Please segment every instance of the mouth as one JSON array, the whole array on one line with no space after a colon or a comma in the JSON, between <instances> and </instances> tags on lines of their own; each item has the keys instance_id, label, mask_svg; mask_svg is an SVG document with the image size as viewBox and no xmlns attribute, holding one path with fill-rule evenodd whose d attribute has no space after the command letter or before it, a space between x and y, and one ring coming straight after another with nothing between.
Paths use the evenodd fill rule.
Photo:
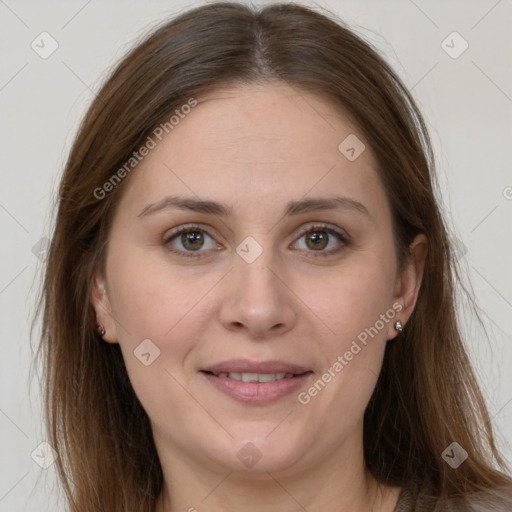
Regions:
<instances>
[{"instance_id":1,"label":"mouth","mask_svg":"<svg viewBox=\"0 0 512 512\"><path fill-rule=\"evenodd\" d=\"M262 373L240 372L220 372L218 373L207 371L202 372L219 378L228 378L237 381L241 381L247 383L253 383L257 382L262 383L267 383L285 379L289 379L299 377L308 373L313 373L310 371L299 373Z\"/></svg>"},{"instance_id":2,"label":"mouth","mask_svg":"<svg viewBox=\"0 0 512 512\"><path fill-rule=\"evenodd\" d=\"M278 361L270 361L258 363L245 360L238 360L221 363L200 371L210 385L215 389L236 400L247 404L262 405L274 402L296 391L307 382L314 372L304 367Z\"/></svg>"}]
</instances>

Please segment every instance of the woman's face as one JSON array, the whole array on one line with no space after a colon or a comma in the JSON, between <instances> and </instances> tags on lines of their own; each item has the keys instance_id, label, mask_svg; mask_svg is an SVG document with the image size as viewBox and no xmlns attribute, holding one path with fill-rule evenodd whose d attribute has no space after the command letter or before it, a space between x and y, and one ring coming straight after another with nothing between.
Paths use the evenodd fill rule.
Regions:
<instances>
[{"instance_id":1,"label":"woman's face","mask_svg":"<svg viewBox=\"0 0 512 512\"><path fill-rule=\"evenodd\" d=\"M411 261L400 274L397 268L389 206L369 145L343 111L312 95L284 86L268 84L226 88L212 93L186 114L164 136L131 174L113 221L107 255L105 277L97 276L92 297L99 323L106 327L105 341L120 344L132 386L150 418L159 455L218 470L291 473L301 471L334 457L352 458L361 456L363 415L379 374L386 343L396 335L395 320L406 322L413 308L421 276L423 244L418 238Z\"/></svg>"}]
</instances>

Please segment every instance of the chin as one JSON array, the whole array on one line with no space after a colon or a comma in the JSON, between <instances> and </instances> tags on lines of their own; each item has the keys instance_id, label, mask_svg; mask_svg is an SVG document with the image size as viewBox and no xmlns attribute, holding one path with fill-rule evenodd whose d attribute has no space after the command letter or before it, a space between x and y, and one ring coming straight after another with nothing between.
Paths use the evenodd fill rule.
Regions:
<instances>
[{"instance_id":1,"label":"chin","mask_svg":"<svg viewBox=\"0 0 512 512\"><path fill-rule=\"evenodd\" d=\"M269 436L269 432L276 428L275 422L270 429L266 425L262 434L262 429L251 429L253 435L249 435L246 428L246 435L237 435L231 440L228 448L212 454L213 458L227 470L246 476L252 476L256 478L263 476L268 479L268 473L291 472L298 462L306 453L304 443L297 439L294 443L290 436L279 435L275 432Z\"/></svg>"}]
</instances>

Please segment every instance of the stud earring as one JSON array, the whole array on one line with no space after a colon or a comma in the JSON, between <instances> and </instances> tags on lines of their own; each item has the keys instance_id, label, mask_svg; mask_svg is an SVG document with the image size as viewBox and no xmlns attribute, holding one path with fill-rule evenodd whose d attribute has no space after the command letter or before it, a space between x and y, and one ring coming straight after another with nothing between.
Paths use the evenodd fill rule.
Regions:
<instances>
[{"instance_id":1,"label":"stud earring","mask_svg":"<svg viewBox=\"0 0 512 512\"><path fill-rule=\"evenodd\" d=\"M106 333L105 329L102 327L104 326L98 325L98 333L100 337L103 337Z\"/></svg>"},{"instance_id":2,"label":"stud earring","mask_svg":"<svg viewBox=\"0 0 512 512\"><path fill-rule=\"evenodd\" d=\"M399 332L402 332L403 330L403 326L400 320L397 320L394 325L395 330Z\"/></svg>"}]
</instances>

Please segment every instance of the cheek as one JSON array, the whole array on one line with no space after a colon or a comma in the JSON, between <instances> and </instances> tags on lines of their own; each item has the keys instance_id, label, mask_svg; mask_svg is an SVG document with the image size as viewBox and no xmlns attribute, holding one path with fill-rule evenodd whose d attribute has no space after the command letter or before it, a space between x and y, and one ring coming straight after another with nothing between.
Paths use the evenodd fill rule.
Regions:
<instances>
[{"instance_id":1,"label":"cheek","mask_svg":"<svg viewBox=\"0 0 512 512\"><path fill-rule=\"evenodd\" d=\"M213 278L206 276L194 280L166 263L162 257L152 258L149 251L132 247L128 251L112 250L109 271L113 296L113 310L117 323L118 338L131 384L139 400L152 420L165 425L170 410L178 415L185 414L189 396L183 391L183 367L201 332L205 315L201 308L201 298L213 284Z\"/></svg>"},{"instance_id":2,"label":"cheek","mask_svg":"<svg viewBox=\"0 0 512 512\"><path fill-rule=\"evenodd\" d=\"M335 333L334 337L345 341L356 338L358 334L374 325L381 315L391 308L394 289L394 265L373 253L368 253L364 255L357 255L349 263L341 265L330 273L320 287L315 282L306 293L315 311ZM386 332L379 323L383 337Z\"/></svg>"},{"instance_id":3,"label":"cheek","mask_svg":"<svg viewBox=\"0 0 512 512\"><path fill-rule=\"evenodd\" d=\"M190 312L214 282L214 277L206 273L197 278L186 272L165 259L165 248L150 248L128 246L126 251L120 242L111 252L109 261L110 267L106 269L109 274L114 294L113 309L120 322L126 326L126 331L120 330L121 343L128 333L132 337L147 337L162 340L172 335L173 331Z\"/></svg>"},{"instance_id":4,"label":"cheek","mask_svg":"<svg viewBox=\"0 0 512 512\"><path fill-rule=\"evenodd\" d=\"M172 278L160 264L148 260L147 251L131 246L125 249L118 239L116 244L111 245L107 262L112 311L116 323L117 337L133 387L143 403L140 393L147 395L146 399L151 399L150 394L143 390L150 390L163 376L163 370L170 365L163 361L167 351L163 342L173 334L173 326L184 316L183 309L187 307L186 301L179 300L181 293L179 283L174 283ZM180 351L185 349L177 345L173 353L176 358L180 358Z\"/></svg>"},{"instance_id":5,"label":"cheek","mask_svg":"<svg viewBox=\"0 0 512 512\"><path fill-rule=\"evenodd\" d=\"M364 255L360 254L350 262L337 268L324 283L322 287L310 285L303 293L308 293L309 300L316 314L331 330L327 334L318 338L319 348L318 352L323 361L323 373L318 377L323 381L306 391L311 398L312 403L316 400L333 413L326 417L333 428L354 425L360 420L373 391L379 374L386 345L389 326L395 321L395 310L391 307L394 288L394 269L392 257L388 260L377 257L376 253L368 253Z\"/></svg>"},{"instance_id":6,"label":"cheek","mask_svg":"<svg viewBox=\"0 0 512 512\"><path fill-rule=\"evenodd\" d=\"M183 268L171 264L158 250L150 251L146 248L131 247L125 251L119 243L112 251L108 269L114 296L113 308L117 324L118 339L133 386L142 403L150 405L157 394L164 389L173 389L174 382L169 374L179 376L191 363L188 357L212 320L212 303L215 299L215 285L219 280L219 276L213 272L197 273L185 272ZM139 356L149 352L150 365L146 366Z\"/></svg>"}]
</instances>

